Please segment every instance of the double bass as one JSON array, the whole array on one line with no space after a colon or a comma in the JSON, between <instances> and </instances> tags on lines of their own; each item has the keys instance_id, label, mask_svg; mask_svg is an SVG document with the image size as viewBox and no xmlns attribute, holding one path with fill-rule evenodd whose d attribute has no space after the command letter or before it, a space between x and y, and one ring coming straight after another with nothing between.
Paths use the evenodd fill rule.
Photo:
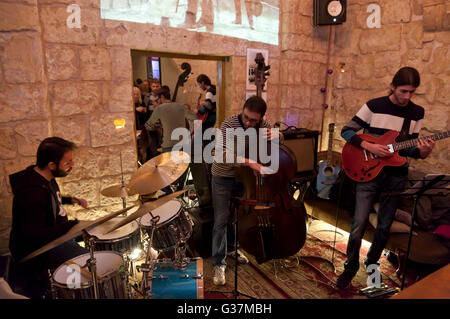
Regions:
<instances>
[{"instance_id":1,"label":"double bass","mask_svg":"<svg viewBox=\"0 0 450 319\"><path fill-rule=\"evenodd\" d=\"M288 183L294 178L297 171L297 160L295 155L288 147L279 144L279 168L277 172L267 175L255 175L252 169L245 167L237 168L236 176L244 186L246 196L249 200L245 201L240 207L238 214L239 221L238 238L240 246L247 252L253 255L259 264L269 260L287 258L297 253L304 245L306 238L306 210L302 202L295 202L289 192ZM257 64L255 83L257 87L257 95L261 96L268 70L271 66L266 66L262 54L258 53L255 60ZM271 144L269 141L268 150Z\"/></svg>"},{"instance_id":2,"label":"double bass","mask_svg":"<svg viewBox=\"0 0 450 319\"><path fill-rule=\"evenodd\" d=\"M180 86L183 87L185 82L189 79L189 75L191 74L191 66L189 63L185 62L184 61L181 65L181 69L184 70L179 76L177 81L173 96L172 97L172 102L175 102L177 97L177 93Z\"/></svg>"},{"instance_id":3,"label":"double bass","mask_svg":"<svg viewBox=\"0 0 450 319\"><path fill-rule=\"evenodd\" d=\"M172 102L176 102L177 95L179 87L183 87L185 82L187 82L191 73L192 68L190 64L184 61L181 65L181 69L184 70L179 76L176 85L173 96L172 97ZM185 119L185 127L189 129L190 125L187 119Z\"/></svg>"}]
</instances>

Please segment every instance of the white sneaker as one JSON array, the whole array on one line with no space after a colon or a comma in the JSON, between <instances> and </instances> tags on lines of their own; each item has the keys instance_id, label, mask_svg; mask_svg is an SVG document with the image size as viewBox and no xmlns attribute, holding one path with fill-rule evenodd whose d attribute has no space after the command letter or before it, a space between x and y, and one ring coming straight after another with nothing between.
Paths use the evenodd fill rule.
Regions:
<instances>
[{"instance_id":1,"label":"white sneaker","mask_svg":"<svg viewBox=\"0 0 450 319\"><path fill-rule=\"evenodd\" d=\"M247 264L249 261L247 257L238 249L238 257L237 259L239 264ZM232 251L228 253L228 256L232 258L234 261L235 257L235 253L236 252Z\"/></svg>"},{"instance_id":2,"label":"white sneaker","mask_svg":"<svg viewBox=\"0 0 450 319\"><path fill-rule=\"evenodd\" d=\"M225 285L226 281L225 276L225 272L226 266L224 265L220 265L222 266L214 266L214 270L215 274L214 273L213 281L214 285Z\"/></svg>"}]
</instances>

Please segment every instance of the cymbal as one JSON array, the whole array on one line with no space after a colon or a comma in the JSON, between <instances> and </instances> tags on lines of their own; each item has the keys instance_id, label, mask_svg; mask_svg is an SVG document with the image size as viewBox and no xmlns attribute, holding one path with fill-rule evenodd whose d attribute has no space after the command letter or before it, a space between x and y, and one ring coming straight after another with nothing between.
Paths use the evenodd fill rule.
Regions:
<instances>
[{"instance_id":1,"label":"cymbal","mask_svg":"<svg viewBox=\"0 0 450 319\"><path fill-rule=\"evenodd\" d=\"M163 205L173 199L177 197L188 190L182 190L177 192L167 195L158 199L154 201L146 202L135 212L126 217L110 229L103 234L107 234L123 226L136 219L141 217L150 212L158 207Z\"/></svg>"},{"instance_id":2,"label":"cymbal","mask_svg":"<svg viewBox=\"0 0 450 319\"><path fill-rule=\"evenodd\" d=\"M103 196L110 197L127 197L129 196L127 187L121 185L121 184L117 184L108 187L100 191Z\"/></svg>"},{"instance_id":3,"label":"cymbal","mask_svg":"<svg viewBox=\"0 0 450 319\"><path fill-rule=\"evenodd\" d=\"M128 188L129 189L128 194L131 195L139 194L141 195L155 192L169 185L178 179L186 170L190 162L190 155L182 151L177 152L173 151L161 154L149 160L136 171L131 178Z\"/></svg>"},{"instance_id":4,"label":"cymbal","mask_svg":"<svg viewBox=\"0 0 450 319\"><path fill-rule=\"evenodd\" d=\"M83 230L88 230L93 228L127 211L136 206L137 205L133 205L124 209L111 213L96 220L92 221L81 221L70 229L67 233L48 243L42 247L23 258L19 261L20 263L26 261L60 245L83 234Z\"/></svg>"}]
</instances>

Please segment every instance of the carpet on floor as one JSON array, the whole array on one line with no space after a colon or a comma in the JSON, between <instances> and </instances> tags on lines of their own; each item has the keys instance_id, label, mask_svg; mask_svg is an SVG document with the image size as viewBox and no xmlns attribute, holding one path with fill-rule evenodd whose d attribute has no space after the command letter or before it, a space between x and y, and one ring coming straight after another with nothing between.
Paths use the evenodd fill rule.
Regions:
<instances>
[{"instance_id":1,"label":"carpet on floor","mask_svg":"<svg viewBox=\"0 0 450 319\"><path fill-rule=\"evenodd\" d=\"M338 289L335 285L337 277L343 270L343 265L346 259L346 247L349 234L341 230L335 231L334 227L321 221L314 221L308 228L307 240L301 250L294 256L281 260L273 260L258 264L253 256L244 252L250 262L244 265L238 265L238 292L260 299L336 299L363 298L359 294L360 289L367 287L367 276L362 263L371 244L363 240L360 255L360 269L347 289L343 290ZM234 262L232 258L227 257L226 286L215 286L212 281L214 273L211 257L204 260L204 286L206 299L213 299L234 298L233 292L235 285ZM394 288L400 287L401 281L396 274L396 269L383 255L380 259L380 269L383 283ZM414 283L414 278L407 276L406 284ZM238 298L246 298L239 294Z\"/></svg>"}]
</instances>

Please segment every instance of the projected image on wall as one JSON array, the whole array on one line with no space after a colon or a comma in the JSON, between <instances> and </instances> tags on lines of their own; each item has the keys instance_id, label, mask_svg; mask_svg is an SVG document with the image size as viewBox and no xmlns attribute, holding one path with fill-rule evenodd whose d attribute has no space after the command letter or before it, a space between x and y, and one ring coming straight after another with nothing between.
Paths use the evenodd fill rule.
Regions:
<instances>
[{"instance_id":1,"label":"projected image on wall","mask_svg":"<svg viewBox=\"0 0 450 319\"><path fill-rule=\"evenodd\" d=\"M152 0L101 0L101 17L105 19L126 21L159 25L185 29L200 32L206 32L276 45L278 45L279 17L279 0Z\"/></svg>"}]
</instances>

